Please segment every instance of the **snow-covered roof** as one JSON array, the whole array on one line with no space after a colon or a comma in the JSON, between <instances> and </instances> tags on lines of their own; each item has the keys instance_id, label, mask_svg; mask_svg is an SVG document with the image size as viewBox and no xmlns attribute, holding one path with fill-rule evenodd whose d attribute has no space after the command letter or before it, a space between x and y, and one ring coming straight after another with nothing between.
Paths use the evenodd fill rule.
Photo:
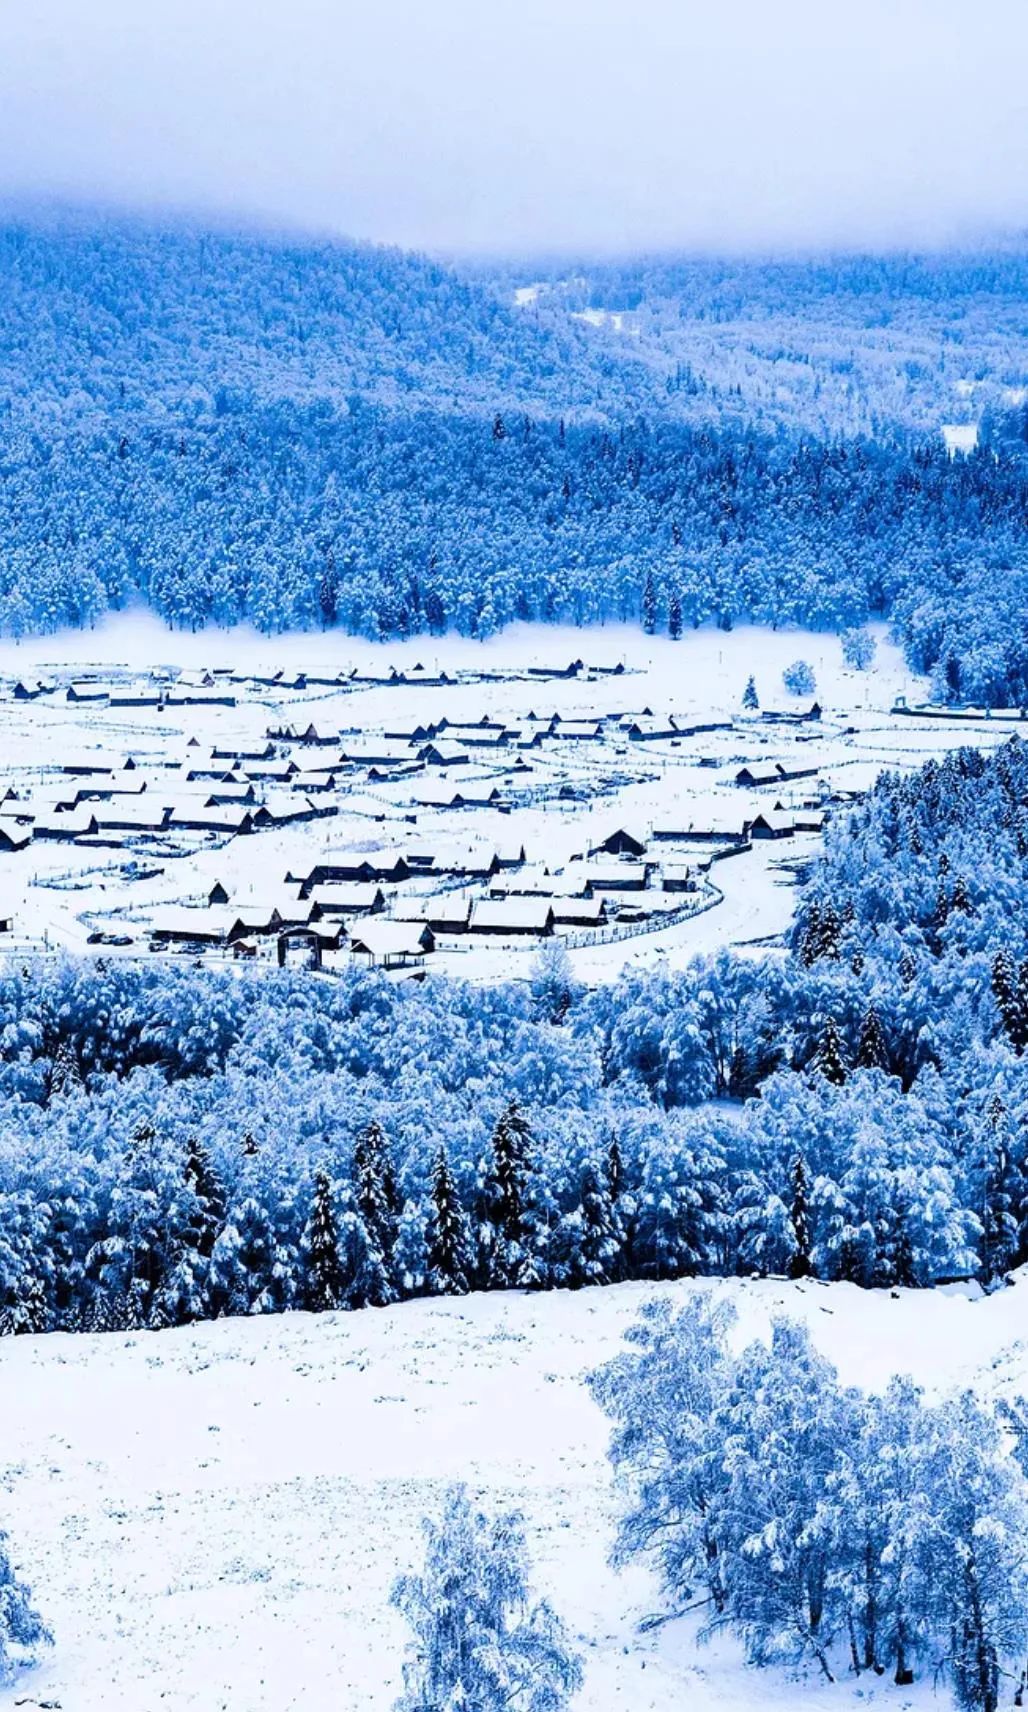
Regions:
<instances>
[{"instance_id":1,"label":"snow-covered roof","mask_svg":"<svg viewBox=\"0 0 1028 1712\"><path fill-rule=\"evenodd\" d=\"M555 921L559 923L581 923L586 925L603 921L606 911L605 899L596 897L590 898L558 897L551 899Z\"/></svg>"},{"instance_id":2,"label":"snow-covered roof","mask_svg":"<svg viewBox=\"0 0 1028 1712\"><path fill-rule=\"evenodd\" d=\"M573 739L578 738L594 738L602 732L603 725L600 719L579 720L562 720L557 727L555 735L561 738Z\"/></svg>"},{"instance_id":3,"label":"snow-covered roof","mask_svg":"<svg viewBox=\"0 0 1028 1712\"><path fill-rule=\"evenodd\" d=\"M357 765L386 764L411 765L418 759L417 750L407 742L362 736L355 738L344 738L340 745L340 754L344 762Z\"/></svg>"},{"instance_id":4,"label":"snow-covered roof","mask_svg":"<svg viewBox=\"0 0 1028 1712\"><path fill-rule=\"evenodd\" d=\"M425 939L432 936L424 919L402 921L371 917L350 933L351 950L357 952L364 951L376 959L389 956L420 956L425 949Z\"/></svg>"},{"instance_id":5,"label":"snow-covered roof","mask_svg":"<svg viewBox=\"0 0 1028 1712\"><path fill-rule=\"evenodd\" d=\"M327 882L312 889L308 901L310 905L342 913L349 909L355 910L370 909L384 896L380 885L375 882L358 882Z\"/></svg>"},{"instance_id":6,"label":"snow-covered roof","mask_svg":"<svg viewBox=\"0 0 1028 1712\"><path fill-rule=\"evenodd\" d=\"M472 930L501 931L530 931L543 932L553 921L553 900L548 897L523 896L519 897L508 897L480 899L473 906L470 925Z\"/></svg>"},{"instance_id":7,"label":"snow-covered roof","mask_svg":"<svg viewBox=\"0 0 1028 1712\"><path fill-rule=\"evenodd\" d=\"M163 905L152 910L150 916L150 929L156 935L167 935L176 937L215 938L226 940L230 931L239 918L239 912L228 906L213 908L190 908L174 905Z\"/></svg>"},{"instance_id":8,"label":"snow-covered roof","mask_svg":"<svg viewBox=\"0 0 1028 1712\"><path fill-rule=\"evenodd\" d=\"M429 759L437 757L439 762L447 764L454 764L469 760L468 747L464 742L436 739L422 748L419 752Z\"/></svg>"},{"instance_id":9,"label":"snow-covered roof","mask_svg":"<svg viewBox=\"0 0 1028 1712\"><path fill-rule=\"evenodd\" d=\"M606 862L589 862L582 871L582 878L593 886L617 888L627 886L644 886L646 877L646 865L640 862L625 860Z\"/></svg>"},{"instance_id":10,"label":"snow-covered roof","mask_svg":"<svg viewBox=\"0 0 1028 1712\"><path fill-rule=\"evenodd\" d=\"M781 833L793 832L795 825L795 818L792 812L781 812L769 809L761 811L751 822L751 827L759 823L767 826L769 830Z\"/></svg>"}]
</instances>

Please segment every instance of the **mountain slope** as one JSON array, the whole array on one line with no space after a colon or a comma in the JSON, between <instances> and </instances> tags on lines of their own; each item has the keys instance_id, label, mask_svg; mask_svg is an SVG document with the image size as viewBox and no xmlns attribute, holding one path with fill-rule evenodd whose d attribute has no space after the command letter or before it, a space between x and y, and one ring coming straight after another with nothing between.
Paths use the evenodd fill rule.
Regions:
<instances>
[{"instance_id":1,"label":"mountain slope","mask_svg":"<svg viewBox=\"0 0 1028 1712\"><path fill-rule=\"evenodd\" d=\"M744 1669L732 1644L696 1648L689 1619L641 1633L638 1624L661 1605L656 1585L638 1568L618 1575L605 1562L618 1504L606 1460L607 1423L583 1386L586 1373L615 1353L642 1300L658 1293L679 1301L701 1285L691 1283L474 1298L347 1314L230 1320L161 1333L23 1337L0 1341L6 1463L2 1518L58 1643L40 1670L0 1695L0 1709L56 1701L78 1712L159 1712L388 1711L398 1690L406 1629L387 1601L392 1577L420 1560L419 1519L438 1506L445 1482L463 1479L490 1505L524 1508L537 1590L551 1598L585 1655L586 1681L575 1712L788 1712L871 1707L944 1711L950 1702L925 1669L913 1689L896 1690L886 1678L796 1683L778 1671ZM846 1382L881 1388L896 1369L942 1391L970 1384L1011 1395L1025 1381L1023 1284L978 1301L942 1292L879 1292L769 1280L713 1286L740 1310L739 1341L763 1335L775 1310L800 1318Z\"/></svg>"},{"instance_id":2,"label":"mountain slope","mask_svg":"<svg viewBox=\"0 0 1028 1712\"><path fill-rule=\"evenodd\" d=\"M7 220L0 228L0 396L11 418L40 426L96 419L112 408L145 414L218 403L219 391L251 395L259 401L328 402L338 409L352 393L402 409L419 404L462 411L518 407L544 415L615 415L629 397L659 396L647 368L603 349L572 321L551 326L525 319L488 288L420 255L362 245L81 218Z\"/></svg>"}]
</instances>

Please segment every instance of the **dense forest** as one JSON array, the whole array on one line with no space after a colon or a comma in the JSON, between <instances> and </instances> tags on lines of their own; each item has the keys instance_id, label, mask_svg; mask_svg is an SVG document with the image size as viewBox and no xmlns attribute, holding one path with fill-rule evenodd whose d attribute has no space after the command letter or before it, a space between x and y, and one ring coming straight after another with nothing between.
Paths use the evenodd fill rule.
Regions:
<instances>
[{"instance_id":1,"label":"dense forest","mask_svg":"<svg viewBox=\"0 0 1028 1712\"><path fill-rule=\"evenodd\" d=\"M10 965L0 978L0 1317L5 1330L167 1323L231 1312L376 1304L425 1293L751 1272L918 1286L969 1274L989 1283L1028 1258L1028 952L1022 908L1028 869L1028 753L1016 738L988 759L967 749L906 779L887 774L863 804L833 827L825 857L807 882L790 952L758 962L725 954L677 974L636 972L590 992L577 987L558 951L543 953L530 981L485 989L435 979L395 986L376 974L234 978L201 968L87 963Z\"/></svg>"},{"instance_id":2,"label":"dense forest","mask_svg":"<svg viewBox=\"0 0 1028 1712\"><path fill-rule=\"evenodd\" d=\"M678 291L682 313L724 356L733 302L771 338L787 306L819 305L818 335L805 369L827 388L861 314L883 344L878 370L853 369L850 383L875 410L851 433L843 417L811 430L781 392L781 410L764 408L740 380L708 389L668 351L665 370L638 343L576 319L577 310L515 307L509 279L461 278L454 269L387 250L67 221L8 224L0 235L0 630L15 635L92 622L142 596L177 626L253 622L266 631L334 625L374 638L449 630L485 636L515 618L582 624L618 619L666 625L672 607L689 623L851 626L871 613L891 615L914 667L934 673L939 695L1002 706L1028 699L1027 559L1028 451L1016 389L992 390L980 407L983 447L970 457L947 458L939 433L915 435L878 378L896 373L911 325L932 345L951 285L957 306L949 336L993 374L979 335L990 303L1007 317L1024 266L1018 253L983 260L810 264L703 282L695 268L642 274L634 293ZM618 274L594 280L594 295L626 285ZM890 285L900 294L893 318L881 318Z\"/></svg>"}]
</instances>

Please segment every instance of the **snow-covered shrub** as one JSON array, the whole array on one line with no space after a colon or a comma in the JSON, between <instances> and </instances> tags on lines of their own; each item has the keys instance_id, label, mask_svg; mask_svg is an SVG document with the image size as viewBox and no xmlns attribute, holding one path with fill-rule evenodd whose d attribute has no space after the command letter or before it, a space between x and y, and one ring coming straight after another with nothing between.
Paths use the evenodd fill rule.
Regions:
<instances>
[{"instance_id":1,"label":"snow-covered shrub","mask_svg":"<svg viewBox=\"0 0 1028 1712\"><path fill-rule=\"evenodd\" d=\"M864 671L869 670L875 659L877 648L875 638L868 629L856 628L842 632L841 641L843 657L846 664L855 670Z\"/></svg>"},{"instance_id":2,"label":"snow-covered shrub","mask_svg":"<svg viewBox=\"0 0 1028 1712\"><path fill-rule=\"evenodd\" d=\"M816 680L813 670L807 661L797 660L784 670L782 676L784 686L790 694L797 696L813 695L816 690Z\"/></svg>"},{"instance_id":3,"label":"snow-covered shrub","mask_svg":"<svg viewBox=\"0 0 1028 1712\"><path fill-rule=\"evenodd\" d=\"M11 1564L7 1534L0 1530L0 1687L9 1685L21 1670L35 1662L42 1647L51 1643L52 1637L33 1605L30 1588L17 1577Z\"/></svg>"},{"instance_id":4,"label":"snow-covered shrub","mask_svg":"<svg viewBox=\"0 0 1028 1712\"><path fill-rule=\"evenodd\" d=\"M563 1712L582 1682L582 1668L560 1620L546 1601L535 1599L530 1589L528 1556L522 1520L515 1512L490 1518L473 1506L462 1485L449 1489L441 1519L425 1521L426 1555L423 1571L399 1577L391 1598L410 1623L414 1637L404 1669L404 1691L395 1703L395 1712L457 1712Z\"/></svg>"}]
</instances>

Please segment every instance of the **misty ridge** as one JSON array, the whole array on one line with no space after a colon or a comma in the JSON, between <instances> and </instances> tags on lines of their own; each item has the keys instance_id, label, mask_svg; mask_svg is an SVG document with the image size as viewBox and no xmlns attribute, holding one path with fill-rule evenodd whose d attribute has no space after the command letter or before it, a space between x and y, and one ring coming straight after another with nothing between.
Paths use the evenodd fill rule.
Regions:
<instances>
[{"instance_id":1,"label":"misty ridge","mask_svg":"<svg viewBox=\"0 0 1028 1712\"><path fill-rule=\"evenodd\" d=\"M1025 226L1028 142L1022 70L1028 48L1028 18L1018 1L870 0L851 12L805 0L717 9L688 0L642 0L629 16L617 0L526 0L500 22L479 0L385 0L375 8L302 0L285 9L262 0L186 0L169 12L119 0L43 0L37 7L6 7L0 22L0 193L165 212L188 209L398 243L408 248L510 254L693 250L746 253L797 248L937 247Z\"/></svg>"}]
</instances>

